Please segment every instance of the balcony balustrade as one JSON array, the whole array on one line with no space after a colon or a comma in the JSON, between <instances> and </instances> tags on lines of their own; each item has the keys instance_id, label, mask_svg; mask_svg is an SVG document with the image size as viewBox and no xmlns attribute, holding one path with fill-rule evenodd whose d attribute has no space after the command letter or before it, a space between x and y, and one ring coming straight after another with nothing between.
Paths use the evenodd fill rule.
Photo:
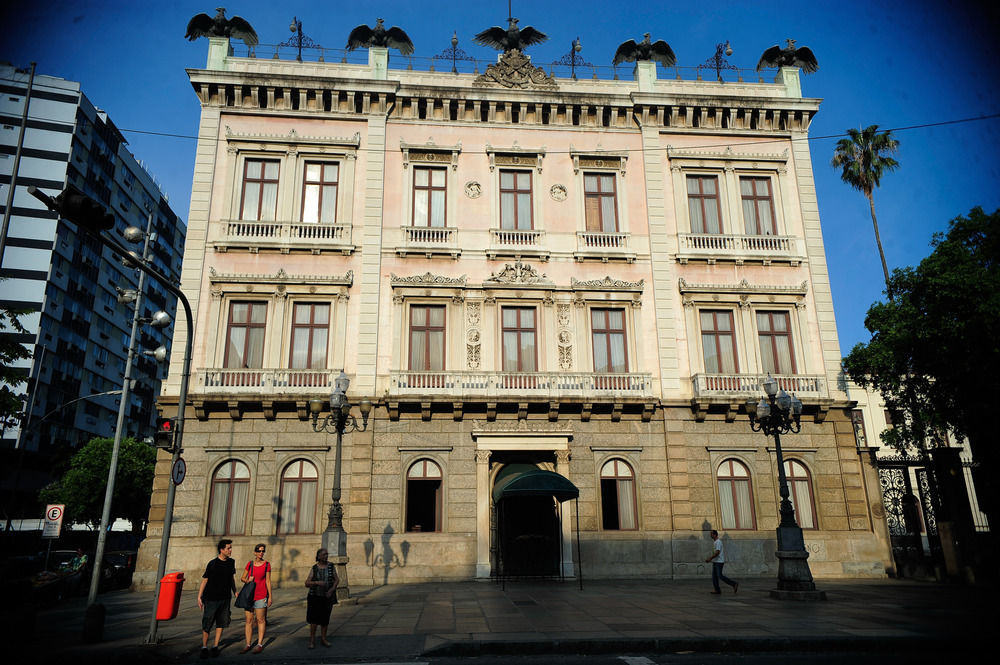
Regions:
<instances>
[{"instance_id":1,"label":"balcony balustrade","mask_svg":"<svg viewBox=\"0 0 1000 665\"><path fill-rule=\"evenodd\" d=\"M802 258L796 236L703 234L680 233L678 257L681 262L693 259L706 259L739 261L788 261L796 265Z\"/></svg>"},{"instance_id":2,"label":"balcony balustrade","mask_svg":"<svg viewBox=\"0 0 1000 665\"><path fill-rule=\"evenodd\" d=\"M212 392L230 394L262 395L291 394L299 393L303 394L328 393L341 370L281 369L210 368L197 371L195 392Z\"/></svg>"},{"instance_id":3,"label":"balcony balustrade","mask_svg":"<svg viewBox=\"0 0 1000 665\"><path fill-rule=\"evenodd\" d=\"M453 399L497 398L522 396L540 399L554 399L563 397L612 398L624 397L647 398L652 397L652 375L647 373L631 373L615 374L568 372L544 372L522 373L460 371L451 372L395 371L390 374L389 396L424 395L441 395Z\"/></svg>"},{"instance_id":4,"label":"balcony balustrade","mask_svg":"<svg viewBox=\"0 0 1000 665\"><path fill-rule=\"evenodd\" d=\"M763 394L761 386L768 374L711 374L703 373L692 376L695 397L710 397L735 398L744 401L749 397ZM824 376L818 375L774 375L780 388L789 393L794 393L801 399L828 397Z\"/></svg>"},{"instance_id":5,"label":"balcony balustrade","mask_svg":"<svg viewBox=\"0 0 1000 665\"><path fill-rule=\"evenodd\" d=\"M544 259L548 259L549 251L543 247L544 231L533 229L512 229L490 228L490 245L486 252L491 259L500 256L513 257L532 256Z\"/></svg>"},{"instance_id":6,"label":"balcony balustrade","mask_svg":"<svg viewBox=\"0 0 1000 665\"><path fill-rule=\"evenodd\" d=\"M457 227L411 226L401 226L401 244L396 251L402 257L410 253L417 254L423 254L429 257L436 255L449 255L455 258L462 253L457 243Z\"/></svg>"},{"instance_id":7,"label":"balcony balustrade","mask_svg":"<svg viewBox=\"0 0 1000 665\"><path fill-rule=\"evenodd\" d=\"M351 244L350 224L324 224L276 221L222 220L214 225L214 232L209 240L216 248L225 250L232 248L312 251L323 250L351 253L355 247Z\"/></svg>"},{"instance_id":8,"label":"balcony balustrade","mask_svg":"<svg viewBox=\"0 0 1000 665\"><path fill-rule=\"evenodd\" d=\"M625 232L613 232L609 233L603 232L587 231L581 232L577 231L577 249L575 256L578 261L589 259L598 259L604 261L611 259L625 260L631 262L635 260L635 253L630 246L630 234Z\"/></svg>"}]
</instances>

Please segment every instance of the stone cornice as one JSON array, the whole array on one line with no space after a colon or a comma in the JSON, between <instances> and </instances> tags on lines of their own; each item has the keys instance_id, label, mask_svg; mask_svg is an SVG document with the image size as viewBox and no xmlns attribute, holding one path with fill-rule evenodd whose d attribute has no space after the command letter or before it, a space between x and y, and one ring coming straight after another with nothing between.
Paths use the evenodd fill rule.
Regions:
<instances>
[{"instance_id":1,"label":"stone cornice","mask_svg":"<svg viewBox=\"0 0 1000 665\"><path fill-rule=\"evenodd\" d=\"M345 286L349 287L353 285L353 270L349 270L343 276L327 275L289 275L283 268L272 274L230 273L218 273L214 267L209 267L209 283L254 284L316 284Z\"/></svg>"},{"instance_id":2,"label":"stone cornice","mask_svg":"<svg viewBox=\"0 0 1000 665\"><path fill-rule=\"evenodd\" d=\"M699 284L689 283L683 278L679 278L678 282L680 294L734 294L739 295L748 294L805 296L808 291L808 281L803 281L799 286L769 285L752 285L745 279L736 284Z\"/></svg>"},{"instance_id":3,"label":"stone cornice","mask_svg":"<svg viewBox=\"0 0 1000 665\"><path fill-rule=\"evenodd\" d=\"M642 292L644 288L644 279L641 279L637 282L631 282L623 280L617 280L607 276L602 279L597 279L585 281L581 281L571 276L571 288L575 291L611 291Z\"/></svg>"},{"instance_id":4,"label":"stone cornice","mask_svg":"<svg viewBox=\"0 0 1000 665\"><path fill-rule=\"evenodd\" d=\"M359 132L355 132L353 136L345 137L300 135L295 129L291 129L287 134L273 134L233 132L227 124L225 128L227 142L270 143L321 146L326 148L331 147L350 148L359 149L361 140Z\"/></svg>"},{"instance_id":5,"label":"stone cornice","mask_svg":"<svg viewBox=\"0 0 1000 665\"><path fill-rule=\"evenodd\" d=\"M735 152L730 145L723 151L689 150L677 149L667 145L667 158L673 160L704 160L734 162L764 162L787 163L790 154L787 149L779 153L755 153Z\"/></svg>"},{"instance_id":6,"label":"stone cornice","mask_svg":"<svg viewBox=\"0 0 1000 665\"><path fill-rule=\"evenodd\" d=\"M437 275L428 272L422 275L417 275L406 277L401 277L391 273L390 276L390 285L394 287L399 286L408 286L465 287L467 283L467 279L465 275L458 277L449 277Z\"/></svg>"}]
</instances>

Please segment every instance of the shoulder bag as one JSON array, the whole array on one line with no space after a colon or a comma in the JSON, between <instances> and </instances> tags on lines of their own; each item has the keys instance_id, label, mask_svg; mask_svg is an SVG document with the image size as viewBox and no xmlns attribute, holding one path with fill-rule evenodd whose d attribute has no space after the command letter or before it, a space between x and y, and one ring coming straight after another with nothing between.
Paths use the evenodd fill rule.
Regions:
<instances>
[{"instance_id":1,"label":"shoulder bag","mask_svg":"<svg viewBox=\"0 0 1000 665\"><path fill-rule=\"evenodd\" d=\"M252 609L254 604L255 581L252 578L244 584L235 601L235 607L242 608L248 610ZM247 568L248 575L250 568L250 563L248 563Z\"/></svg>"}]
</instances>

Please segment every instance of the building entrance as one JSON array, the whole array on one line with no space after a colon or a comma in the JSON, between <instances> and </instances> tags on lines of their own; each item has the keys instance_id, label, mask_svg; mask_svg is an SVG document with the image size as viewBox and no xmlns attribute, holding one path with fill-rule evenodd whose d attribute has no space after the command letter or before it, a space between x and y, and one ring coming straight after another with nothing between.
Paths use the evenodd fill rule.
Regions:
<instances>
[{"instance_id":1,"label":"building entrance","mask_svg":"<svg viewBox=\"0 0 1000 665\"><path fill-rule=\"evenodd\" d=\"M502 569L506 577L537 576L559 576L560 548L560 528L556 501L550 496L519 496L502 499L498 507L498 531Z\"/></svg>"}]
</instances>

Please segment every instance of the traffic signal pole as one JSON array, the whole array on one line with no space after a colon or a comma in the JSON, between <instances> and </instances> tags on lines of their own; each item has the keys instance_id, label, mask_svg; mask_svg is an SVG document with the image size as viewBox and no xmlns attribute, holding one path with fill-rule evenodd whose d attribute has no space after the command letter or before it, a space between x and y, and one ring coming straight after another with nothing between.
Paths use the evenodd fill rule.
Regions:
<instances>
[{"instance_id":1,"label":"traffic signal pole","mask_svg":"<svg viewBox=\"0 0 1000 665\"><path fill-rule=\"evenodd\" d=\"M171 468L176 465L182 451L182 440L193 344L193 316L189 301L177 285L145 261L134 258L129 251L113 240L104 236L100 231L109 229L102 221L91 214L92 209L88 209L85 214L74 217L65 217L70 221L79 225L110 249L119 254L130 264L156 279L164 288L177 297L183 306L187 328L186 332L185 349L178 401L178 411L172 455ZM150 644L156 644L157 623L156 613L160 592L160 581L165 573L167 555L176 490L176 484L169 482L163 527L149 632L146 642ZM44 203L50 209L62 214L62 210L58 202L40 191L32 185L28 192ZM99 206L96 202L90 200L94 205Z\"/></svg>"}]
</instances>

